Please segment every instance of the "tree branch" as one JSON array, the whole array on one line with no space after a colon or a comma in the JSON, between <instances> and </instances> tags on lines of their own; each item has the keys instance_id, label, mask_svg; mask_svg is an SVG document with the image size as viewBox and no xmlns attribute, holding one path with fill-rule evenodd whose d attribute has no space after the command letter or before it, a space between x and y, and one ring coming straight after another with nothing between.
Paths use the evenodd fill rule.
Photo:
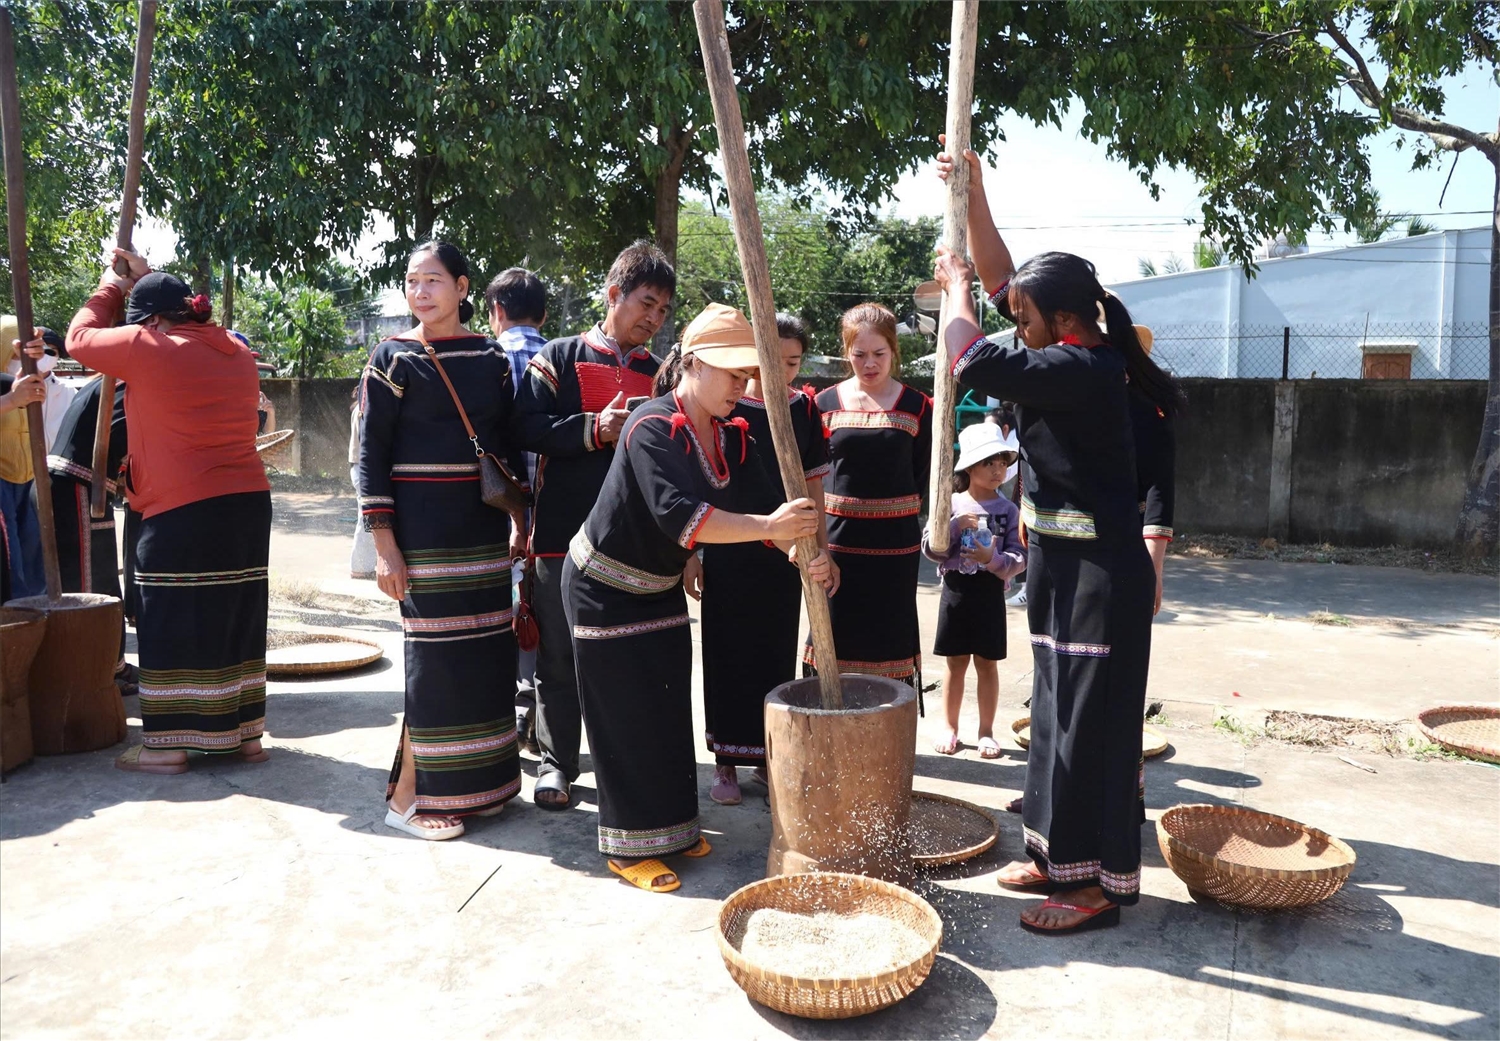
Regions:
<instances>
[{"instance_id":1,"label":"tree branch","mask_svg":"<svg viewBox=\"0 0 1500 1041\"><path fill-rule=\"evenodd\" d=\"M1442 149L1459 152L1471 147L1476 148L1492 162L1500 163L1500 143L1495 136L1482 134L1443 120L1430 117L1407 107L1388 104L1362 56L1331 19L1324 20L1324 28L1336 42L1339 49L1353 61L1354 68L1343 62L1347 75L1345 81L1366 106L1387 113L1391 122L1402 129L1425 134Z\"/></svg>"},{"instance_id":2,"label":"tree branch","mask_svg":"<svg viewBox=\"0 0 1500 1041\"><path fill-rule=\"evenodd\" d=\"M1385 100L1368 67L1358 49L1353 46L1345 35L1337 26L1330 16L1324 19L1325 29L1344 53L1350 57L1358 71L1358 76L1364 87L1363 91L1356 85L1352 84L1364 103L1373 108L1381 109L1385 108Z\"/></svg>"}]
</instances>

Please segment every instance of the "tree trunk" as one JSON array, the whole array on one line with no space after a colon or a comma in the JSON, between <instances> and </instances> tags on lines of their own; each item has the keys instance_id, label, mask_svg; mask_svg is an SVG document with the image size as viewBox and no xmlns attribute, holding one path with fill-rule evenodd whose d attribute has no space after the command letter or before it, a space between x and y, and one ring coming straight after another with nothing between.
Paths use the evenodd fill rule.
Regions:
<instances>
[{"instance_id":1,"label":"tree trunk","mask_svg":"<svg viewBox=\"0 0 1500 1041\"><path fill-rule=\"evenodd\" d=\"M234 314L236 282L234 257L230 256L225 262L221 298L221 324L226 328L230 329L234 328Z\"/></svg>"},{"instance_id":2,"label":"tree trunk","mask_svg":"<svg viewBox=\"0 0 1500 1041\"><path fill-rule=\"evenodd\" d=\"M1465 497L1454 538L1464 556L1474 558L1495 555L1500 537L1500 156L1492 160L1496 168L1496 182L1492 215L1489 300L1489 379L1487 400L1479 442L1469 473Z\"/></svg>"},{"instance_id":3,"label":"tree trunk","mask_svg":"<svg viewBox=\"0 0 1500 1041\"><path fill-rule=\"evenodd\" d=\"M668 161L655 177L655 211L654 224L655 242L675 268L677 261L681 178L693 137L693 132L673 129L659 131L668 152ZM656 334L653 345L657 354L664 356L675 339L675 323L668 320Z\"/></svg>"},{"instance_id":4,"label":"tree trunk","mask_svg":"<svg viewBox=\"0 0 1500 1041\"><path fill-rule=\"evenodd\" d=\"M211 261L206 254L199 254L194 261L192 288L195 294L209 295L211 291L212 269Z\"/></svg>"},{"instance_id":5,"label":"tree trunk","mask_svg":"<svg viewBox=\"0 0 1500 1041\"><path fill-rule=\"evenodd\" d=\"M431 240L436 217L436 209L433 197L430 173L431 157L413 156L414 182L414 213L413 244L419 244Z\"/></svg>"}]
</instances>

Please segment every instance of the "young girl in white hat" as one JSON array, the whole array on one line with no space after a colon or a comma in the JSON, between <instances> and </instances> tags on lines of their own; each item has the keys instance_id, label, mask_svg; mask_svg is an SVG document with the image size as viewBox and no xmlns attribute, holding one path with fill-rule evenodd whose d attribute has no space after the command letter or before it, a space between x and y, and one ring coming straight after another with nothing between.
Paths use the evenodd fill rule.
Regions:
<instances>
[{"instance_id":1,"label":"young girl in white hat","mask_svg":"<svg viewBox=\"0 0 1500 1041\"><path fill-rule=\"evenodd\" d=\"M1020 537L1018 508L998 490L1015 473L1018 448L1015 436L988 422L964 427L959 438L960 455L955 465L948 554L940 555L931 550L927 532L921 545L925 556L937 562L942 588L934 653L944 658L943 703L946 728L934 747L941 754L954 754L961 746L958 733L960 711L968 666L972 657L977 679L979 711L978 748L981 758L994 759L1001 753L992 731L998 700L998 660L1006 657L1005 588L1007 579L1025 569L1026 553Z\"/></svg>"}]
</instances>

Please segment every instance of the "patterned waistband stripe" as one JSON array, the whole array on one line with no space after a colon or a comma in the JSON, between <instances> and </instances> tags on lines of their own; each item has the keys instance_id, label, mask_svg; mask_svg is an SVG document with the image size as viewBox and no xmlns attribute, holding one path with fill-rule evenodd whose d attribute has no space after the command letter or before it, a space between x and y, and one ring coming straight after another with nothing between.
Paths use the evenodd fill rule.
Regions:
<instances>
[{"instance_id":1,"label":"patterned waistband stripe","mask_svg":"<svg viewBox=\"0 0 1500 1041\"><path fill-rule=\"evenodd\" d=\"M877 548L855 547L837 544L830 544L828 548L833 552L855 555L874 556L900 556L920 553L920 545L891 548Z\"/></svg>"},{"instance_id":2,"label":"patterned waistband stripe","mask_svg":"<svg viewBox=\"0 0 1500 1041\"><path fill-rule=\"evenodd\" d=\"M1021 506L1021 519L1031 532L1057 537L1088 540L1097 538L1094 515L1086 511L1064 508L1053 510L1039 510L1028 496L1023 495Z\"/></svg>"},{"instance_id":3,"label":"patterned waistband stripe","mask_svg":"<svg viewBox=\"0 0 1500 1041\"><path fill-rule=\"evenodd\" d=\"M861 675L867 675L904 680L912 678L916 673L918 666L918 657L884 661L864 661L839 659L838 664L839 672ZM804 644L803 663L814 668L817 664L811 644Z\"/></svg>"},{"instance_id":4,"label":"patterned waistband stripe","mask_svg":"<svg viewBox=\"0 0 1500 1041\"><path fill-rule=\"evenodd\" d=\"M570 543L570 554L575 565L587 576L619 590L636 594L647 594L663 592L676 586L681 578L680 574L665 576L656 574L631 566L600 553L580 528Z\"/></svg>"},{"instance_id":5,"label":"patterned waistband stripe","mask_svg":"<svg viewBox=\"0 0 1500 1041\"><path fill-rule=\"evenodd\" d=\"M1042 647L1061 655L1065 655L1106 658L1110 655L1110 645L1101 644L1078 643L1059 641L1047 634L1032 634L1030 639L1033 646Z\"/></svg>"},{"instance_id":6,"label":"patterned waistband stripe","mask_svg":"<svg viewBox=\"0 0 1500 1041\"><path fill-rule=\"evenodd\" d=\"M93 473L91 469L63 456L47 455L47 467L49 472L55 475L72 477L84 482L92 482ZM117 485L115 481L106 479L105 485L108 493L112 495L117 492Z\"/></svg>"},{"instance_id":7,"label":"patterned waistband stripe","mask_svg":"<svg viewBox=\"0 0 1500 1041\"><path fill-rule=\"evenodd\" d=\"M178 587L219 586L266 581L268 573L266 566L228 571L169 573L135 572L135 580L138 585L145 586Z\"/></svg>"},{"instance_id":8,"label":"patterned waistband stripe","mask_svg":"<svg viewBox=\"0 0 1500 1041\"><path fill-rule=\"evenodd\" d=\"M917 494L887 498L865 498L825 493L825 512L831 515L850 518L869 519L899 518L919 515L921 506L921 497Z\"/></svg>"},{"instance_id":9,"label":"patterned waistband stripe","mask_svg":"<svg viewBox=\"0 0 1500 1041\"><path fill-rule=\"evenodd\" d=\"M690 624L688 614L683 614L657 619L614 626L601 627L574 625L573 634L575 639L600 640L632 636L664 630Z\"/></svg>"}]
</instances>

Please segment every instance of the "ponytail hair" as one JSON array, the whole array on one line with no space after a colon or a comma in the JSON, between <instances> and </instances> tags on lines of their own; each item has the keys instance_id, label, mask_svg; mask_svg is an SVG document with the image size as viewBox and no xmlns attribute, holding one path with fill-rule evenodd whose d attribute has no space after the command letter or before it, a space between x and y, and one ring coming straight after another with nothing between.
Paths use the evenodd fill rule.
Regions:
<instances>
[{"instance_id":1,"label":"ponytail hair","mask_svg":"<svg viewBox=\"0 0 1500 1041\"><path fill-rule=\"evenodd\" d=\"M1127 308L1118 296L1105 292L1102 303L1109 342L1124 355L1132 386L1167 415L1176 415L1182 411L1186 402L1177 380L1154 362L1143 346Z\"/></svg>"},{"instance_id":2,"label":"ponytail hair","mask_svg":"<svg viewBox=\"0 0 1500 1041\"><path fill-rule=\"evenodd\" d=\"M684 360L680 343L674 343L654 377L652 390L654 397L661 397L672 393L680 383L684 364Z\"/></svg>"},{"instance_id":3,"label":"ponytail hair","mask_svg":"<svg viewBox=\"0 0 1500 1041\"><path fill-rule=\"evenodd\" d=\"M1102 305L1108 341L1122 354L1133 387L1169 416L1179 413L1185 405L1185 399L1175 379L1157 365L1143 348L1125 304L1117 297L1105 291L1099 282L1094 265L1085 259L1065 252L1045 252L1032 257L1017 270L1010 283L1011 287L1025 294L1043 317L1051 322L1057 314L1071 314L1084 322L1096 322Z\"/></svg>"}]
</instances>

